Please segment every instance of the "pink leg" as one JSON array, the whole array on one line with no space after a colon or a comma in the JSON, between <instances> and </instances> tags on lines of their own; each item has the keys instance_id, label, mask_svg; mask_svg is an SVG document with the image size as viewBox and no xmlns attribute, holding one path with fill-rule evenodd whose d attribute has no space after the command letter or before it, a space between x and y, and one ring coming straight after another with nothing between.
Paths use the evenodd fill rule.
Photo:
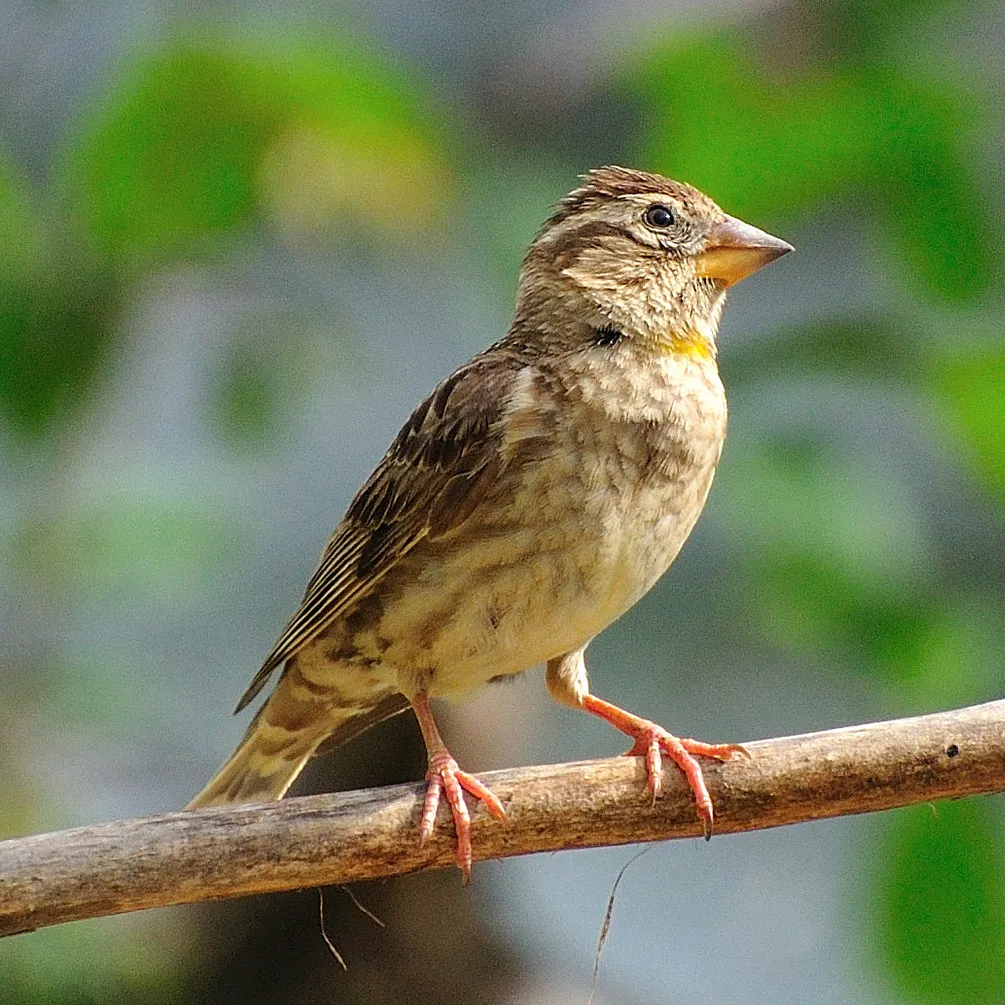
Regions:
<instances>
[{"instance_id":1,"label":"pink leg","mask_svg":"<svg viewBox=\"0 0 1005 1005\"><path fill-rule=\"evenodd\" d=\"M505 810L496 796L474 776L461 770L445 745L434 720L427 695L420 693L411 701L426 745L429 765L426 777L429 782L420 823L420 841L424 841L432 834L441 795L445 795L452 815L457 839L456 862L466 884L470 879L472 864L472 852L470 818L462 790L467 791L485 804L490 813L500 819L505 819Z\"/></svg>"},{"instance_id":2,"label":"pink leg","mask_svg":"<svg viewBox=\"0 0 1005 1005\"><path fill-rule=\"evenodd\" d=\"M653 722L639 717L588 693L582 701L582 708L603 719L634 739L634 744L625 756L644 756L646 764L649 790L654 800L658 797L662 786L662 754L669 756L682 770L695 797L696 807L706 840L711 837L714 817L712 802L704 781L701 768L693 754L725 761L739 755L750 757L748 751L739 744L710 744L695 740L678 738Z\"/></svg>"}]
</instances>

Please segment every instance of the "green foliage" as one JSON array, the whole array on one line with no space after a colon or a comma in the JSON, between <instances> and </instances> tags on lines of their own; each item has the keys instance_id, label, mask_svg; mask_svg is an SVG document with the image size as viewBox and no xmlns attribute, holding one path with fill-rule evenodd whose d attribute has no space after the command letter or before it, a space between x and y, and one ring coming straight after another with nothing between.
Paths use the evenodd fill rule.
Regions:
<instances>
[{"instance_id":1,"label":"green foliage","mask_svg":"<svg viewBox=\"0 0 1005 1005\"><path fill-rule=\"evenodd\" d=\"M1005 654L1005 610L978 586L944 581L939 541L932 535L922 501L887 470L868 463L831 424L831 411L817 419L809 395L804 424L750 440L743 429L734 430L730 441L736 452L722 470L717 503L734 533L749 544L751 616L772 644L798 651L829 651L884 683L900 708L921 710L985 700L1001 692ZM909 387L924 395L934 389L945 408L936 418L955 441L957 424L965 428L968 460L990 480L1000 479L1005 407L1004 360L995 348L962 352L948 339L933 340L894 322L842 322L777 333L768 352L763 344L725 354L726 380L756 394L784 376L786 384L805 379L824 386L828 378L903 395Z\"/></svg>"},{"instance_id":2,"label":"green foliage","mask_svg":"<svg viewBox=\"0 0 1005 1005\"><path fill-rule=\"evenodd\" d=\"M51 247L47 227L27 187L19 182L10 166L0 159L0 315L0 413L14 432L27 439L50 430L54 423L72 413L72 406L90 390L102 358L107 322L115 306L115 292L85 261Z\"/></svg>"},{"instance_id":3,"label":"green foliage","mask_svg":"<svg viewBox=\"0 0 1005 1005\"><path fill-rule=\"evenodd\" d=\"M87 234L122 265L135 265L151 256L194 252L224 234L249 225L254 217L267 219L286 236L308 235L351 223L356 234L376 230L403 235L429 225L437 212L448 178L438 125L425 113L421 88L372 52L296 45L256 48L236 43L179 41L139 59L111 84L70 153L67 174Z\"/></svg>"},{"instance_id":4,"label":"green foliage","mask_svg":"<svg viewBox=\"0 0 1005 1005\"><path fill-rule=\"evenodd\" d=\"M289 428L289 423L302 402L322 390L325 394L338 393L347 381L354 378L359 361L352 320L338 313L309 317L279 310L256 313L254 327L240 326L218 359L209 384L205 412L207 423L224 444L237 451L256 451L275 447Z\"/></svg>"},{"instance_id":5,"label":"green foliage","mask_svg":"<svg viewBox=\"0 0 1005 1005\"><path fill-rule=\"evenodd\" d=\"M105 355L111 318L116 306L116 290L106 278L68 264L61 272L50 266L37 274L4 283L0 280L0 407L12 430L28 438L51 431L55 423L69 419L75 407L91 390Z\"/></svg>"},{"instance_id":6,"label":"green foliage","mask_svg":"<svg viewBox=\"0 0 1005 1005\"><path fill-rule=\"evenodd\" d=\"M194 588L205 584L205 579L234 544L234 538L222 516L202 504L180 502L177 496L159 498L117 493L90 509L80 509L25 526L18 543L17 557L33 570L34 577L52 590L72 581L76 602L111 598L121 604L145 598L149 601L181 603Z\"/></svg>"},{"instance_id":7,"label":"green foliage","mask_svg":"<svg viewBox=\"0 0 1005 1005\"><path fill-rule=\"evenodd\" d=\"M987 487L1001 499L1005 499L1005 352L1000 343L985 347L960 347L954 339L948 349L933 359L927 373L930 384L944 410L943 415L956 439L962 446L965 460Z\"/></svg>"},{"instance_id":8,"label":"green foliage","mask_svg":"<svg viewBox=\"0 0 1005 1005\"><path fill-rule=\"evenodd\" d=\"M41 268L43 258L42 225L24 185L19 182L13 168L4 157L0 156L0 246L5 251L0 258L0 284L8 284L26 281Z\"/></svg>"},{"instance_id":9,"label":"green foliage","mask_svg":"<svg viewBox=\"0 0 1005 1005\"><path fill-rule=\"evenodd\" d=\"M884 835L875 861L891 864L874 877L877 887L874 903L874 949L884 970L901 992L920 1005L971 1005L1001 1001L1005 995L1005 876L1003 872L999 817L992 813L988 800L971 800L916 807L896 813Z\"/></svg>"},{"instance_id":10,"label":"green foliage","mask_svg":"<svg viewBox=\"0 0 1005 1005\"><path fill-rule=\"evenodd\" d=\"M431 103L421 85L372 52L349 47L294 46L252 47L234 42L177 41L119 68L67 148L63 173L66 217L48 227L31 195L0 160L0 237L6 252L0 267L0 409L12 428L28 439L48 433L88 396L101 365L114 347L112 324L124 279L170 256L200 254L260 221L272 226L282 240L326 239L335 234L413 242L436 222L451 184L443 124L426 110ZM268 382L245 366L234 369L223 414L240 423L266 416Z\"/></svg>"},{"instance_id":11,"label":"green foliage","mask_svg":"<svg viewBox=\"0 0 1005 1005\"><path fill-rule=\"evenodd\" d=\"M117 80L112 98L75 152L79 162L79 187L73 194L79 199L88 231L119 256L133 256L152 249L174 250L195 239L233 227L249 218L253 203L253 177L256 155L271 124L265 114L251 107L240 89L246 77L227 55L180 49L140 62L124 80Z\"/></svg>"},{"instance_id":12,"label":"green foliage","mask_svg":"<svg viewBox=\"0 0 1005 1005\"><path fill-rule=\"evenodd\" d=\"M212 403L212 419L218 434L226 441L239 446L260 445L267 441L275 431L279 421L281 407L279 386L273 369L262 356L243 347L239 347L226 358L217 382Z\"/></svg>"},{"instance_id":13,"label":"green foliage","mask_svg":"<svg viewBox=\"0 0 1005 1005\"><path fill-rule=\"evenodd\" d=\"M835 442L823 437L797 439L776 437L749 444L722 472L721 494L733 501L720 505L734 531L747 541L751 553L750 586L751 613L772 642L785 648L838 652L864 671L898 681L913 674L906 654L919 652L918 637L926 632L939 600L929 573L931 544L910 503L881 472L867 470ZM900 654L896 662L888 659L889 653ZM950 673L947 683L960 680Z\"/></svg>"},{"instance_id":14,"label":"green foliage","mask_svg":"<svg viewBox=\"0 0 1005 1005\"><path fill-rule=\"evenodd\" d=\"M812 387L885 389L894 400L936 401L935 427L961 448L966 462L999 501L1005 491L1005 361L999 332L983 341L979 316L958 310L963 303L985 310L1001 278L997 214L975 168L971 140L987 130L987 111L959 74L935 81L924 65L944 39L912 36L921 15L948 5L922 0L885 4L840 2L800 8L807 20L793 53L773 59L740 30L668 39L622 73L622 85L644 110L637 159L710 191L727 210L759 223L853 216L855 229L899 265L930 306L902 318L847 317L776 335L770 345L723 354L727 383L750 397L782 379ZM837 656L881 683L901 711L975 702L1001 694L1005 661L1005 612L984 577L1000 582L999 570L985 568L980 582L968 581L964 558L950 564L912 490L853 451L854 439L835 429L832 411L815 418L812 403L805 419L748 437L734 431L716 502L732 531L748 546L750 619L775 646ZM871 949L900 995L926 1005L1002 1001L1005 993L1005 864L988 802L968 802L907 811L886 821L867 893L872 906L866 925ZM909 58L895 59L903 38L911 38Z\"/></svg>"},{"instance_id":15,"label":"green foliage","mask_svg":"<svg viewBox=\"0 0 1005 1005\"><path fill-rule=\"evenodd\" d=\"M949 0L830 0L815 5L814 12L818 19L820 38L826 49L843 62L880 61L889 58L892 40L910 35L912 29L926 16L943 9L949 9L957 15L963 5Z\"/></svg>"},{"instance_id":16,"label":"green foliage","mask_svg":"<svg viewBox=\"0 0 1005 1005\"><path fill-rule=\"evenodd\" d=\"M731 345L721 354L720 369L727 386L748 387L780 380L839 380L848 386L879 385L895 390L910 388L920 383L918 353L924 346L918 332L911 331L909 322L891 317L878 317L848 313L792 328L783 328L772 333L770 352L765 352L762 346Z\"/></svg>"},{"instance_id":17,"label":"green foliage","mask_svg":"<svg viewBox=\"0 0 1005 1005\"><path fill-rule=\"evenodd\" d=\"M3 1001L20 1005L132 1005L137 1002L157 1005L178 1002L180 977L174 965L181 940L167 925L155 921L111 918L83 925L72 925L46 929L28 936L9 940L4 946Z\"/></svg>"},{"instance_id":18,"label":"green foliage","mask_svg":"<svg viewBox=\"0 0 1005 1005\"><path fill-rule=\"evenodd\" d=\"M894 254L911 264L917 280L931 295L952 303L986 292L999 274L989 207L964 146L967 134L983 125L983 114L974 95L941 80L937 86L883 63L837 63L821 56L802 65L779 68L756 56L743 36L717 34L681 42L677 37L655 48L641 66L634 66L624 74L625 85L648 111L638 156L641 161L712 192L730 212L759 221L829 210L855 214L864 232L873 231L890 244Z\"/></svg>"}]
</instances>

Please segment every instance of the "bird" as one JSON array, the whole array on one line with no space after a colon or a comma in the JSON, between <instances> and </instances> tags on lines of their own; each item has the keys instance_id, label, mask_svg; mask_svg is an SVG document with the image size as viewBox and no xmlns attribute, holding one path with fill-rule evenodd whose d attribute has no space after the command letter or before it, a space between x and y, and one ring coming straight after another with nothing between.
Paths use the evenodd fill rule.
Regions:
<instances>
[{"instance_id":1,"label":"bird","mask_svg":"<svg viewBox=\"0 0 1005 1005\"><path fill-rule=\"evenodd\" d=\"M648 794L655 800L662 789L664 757L678 765L689 784L706 839L711 836L714 814L698 757L724 760L747 754L742 746L684 739L591 693L583 655L591 639L639 601L672 564L705 505L725 440L727 407L717 367L717 331L728 288L793 249L790 244L727 214L698 189L657 174L613 165L591 169L556 206L531 243L522 263L513 321L505 336L447 376L411 414L330 537L300 604L235 709L244 710L279 670L278 680L232 755L187 808L279 799L313 755L345 742L384 718L413 709L429 758L418 840L432 835L441 798L448 804L456 837L455 861L466 883L472 870L471 820L465 794L503 820L506 808L482 781L459 767L437 727L429 699L452 698L544 663L547 689L556 701L602 718L632 739L627 754L645 759Z\"/></svg>"}]
</instances>

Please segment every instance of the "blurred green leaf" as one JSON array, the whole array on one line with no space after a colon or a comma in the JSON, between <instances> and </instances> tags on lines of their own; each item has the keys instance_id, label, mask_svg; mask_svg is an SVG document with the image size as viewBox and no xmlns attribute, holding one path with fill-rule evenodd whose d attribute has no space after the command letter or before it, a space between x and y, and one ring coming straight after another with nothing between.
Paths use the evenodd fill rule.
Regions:
<instances>
[{"instance_id":1,"label":"blurred green leaf","mask_svg":"<svg viewBox=\"0 0 1005 1005\"><path fill-rule=\"evenodd\" d=\"M877 861L884 864L874 897L877 940L875 946L886 972L890 974L902 994L922 1005L970 1005L999 1002L1005 997L1005 886L999 837L1000 825L986 798L909 808L891 816L883 844L876 852Z\"/></svg>"},{"instance_id":2,"label":"blurred green leaf","mask_svg":"<svg viewBox=\"0 0 1005 1005\"><path fill-rule=\"evenodd\" d=\"M1001 499L1005 499L1005 345L963 349L954 340L946 344L944 351L935 355L927 369L927 377L943 410L946 428L956 432L965 450L965 458L982 482Z\"/></svg>"},{"instance_id":3,"label":"blurred green leaf","mask_svg":"<svg viewBox=\"0 0 1005 1005\"><path fill-rule=\"evenodd\" d=\"M919 582L924 584L930 559L930 543L910 499L881 472L860 463L835 437L792 431L741 444L722 471L718 507L731 529L757 555L765 557L764 574L784 581L790 577L807 581L793 590L796 596L803 595L809 580L820 576L822 589L843 591L853 583L855 596L874 598L911 596Z\"/></svg>"},{"instance_id":4,"label":"blurred green leaf","mask_svg":"<svg viewBox=\"0 0 1005 1005\"><path fill-rule=\"evenodd\" d=\"M21 1005L134 1005L137 1001L153 1005L179 1001L181 977L176 967L176 953L184 951L184 935L153 915L153 920L100 919L80 925L47 928L24 938L5 940L1 958L4 1001Z\"/></svg>"},{"instance_id":5,"label":"blurred green leaf","mask_svg":"<svg viewBox=\"0 0 1005 1005\"><path fill-rule=\"evenodd\" d=\"M48 432L89 392L110 338L110 322L118 297L112 284L80 256L60 244L55 252L51 246L47 226L27 187L18 180L12 168L0 158L0 326L0 413L15 433L28 439Z\"/></svg>"},{"instance_id":6,"label":"blurred green leaf","mask_svg":"<svg viewBox=\"0 0 1005 1005\"><path fill-rule=\"evenodd\" d=\"M649 110L638 152L640 161L709 191L728 211L758 222L840 206L892 241L896 252L930 294L950 302L988 291L998 274L991 209L963 150L974 128L986 128L986 117L973 95L943 80L937 89L889 66L834 63L821 54L799 66L774 67L757 56L739 33L721 33L682 42L676 37L656 47L647 59L625 71L622 84Z\"/></svg>"},{"instance_id":7,"label":"blurred green leaf","mask_svg":"<svg viewBox=\"0 0 1005 1005\"><path fill-rule=\"evenodd\" d=\"M909 330L909 322L891 318L845 315L772 332L769 352L760 340L743 341L729 345L720 357L719 366L727 387L749 386L757 381L782 379L793 381L808 374L835 376L849 380L887 383L891 388L908 386L918 381L917 333Z\"/></svg>"},{"instance_id":8,"label":"blurred green leaf","mask_svg":"<svg viewBox=\"0 0 1005 1005\"><path fill-rule=\"evenodd\" d=\"M335 311L309 317L290 311L279 310L255 313L253 326L238 326L216 365L206 403L208 425L232 449L259 449L289 430L288 419L297 412L303 401L318 393L329 394L353 379L359 368L359 348L354 336L352 320Z\"/></svg>"},{"instance_id":9,"label":"blurred green leaf","mask_svg":"<svg viewBox=\"0 0 1005 1005\"><path fill-rule=\"evenodd\" d=\"M139 62L113 84L112 92L76 152L79 189L86 226L91 234L117 255L141 255L149 250L172 249L245 221L252 211L255 157L271 124L266 110L250 108L242 92L242 67L220 52L177 49Z\"/></svg>"},{"instance_id":10,"label":"blurred green leaf","mask_svg":"<svg viewBox=\"0 0 1005 1005\"><path fill-rule=\"evenodd\" d=\"M217 432L226 442L236 445L260 445L266 442L277 429L281 405L281 398L274 368L258 353L245 346L237 346L227 357L217 380L211 408L213 423Z\"/></svg>"},{"instance_id":11,"label":"blurred green leaf","mask_svg":"<svg viewBox=\"0 0 1005 1005\"><path fill-rule=\"evenodd\" d=\"M97 597L105 604L117 601L134 603L143 596L177 603L217 572L214 560L226 554L234 545L233 533L223 516L200 504L187 504L176 496L159 499L117 495L88 510L64 512L53 518L24 527L20 538L19 559L31 568L34 577L51 588L71 588L77 605Z\"/></svg>"},{"instance_id":12,"label":"blurred green leaf","mask_svg":"<svg viewBox=\"0 0 1005 1005\"><path fill-rule=\"evenodd\" d=\"M876 109L877 158L870 184L876 196L875 211L881 232L893 238L897 255L912 266L931 292L947 302L960 301L987 291L995 282L998 266L993 212L972 170L964 147L975 124L985 119L975 97L943 85L936 89L883 71L866 74L861 83L867 92L886 96Z\"/></svg>"},{"instance_id":13,"label":"blurred green leaf","mask_svg":"<svg viewBox=\"0 0 1005 1005\"><path fill-rule=\"evenodd\" d=\"M872 662L899 689L899 706L926 709L967 705L999 697L1005 685L1005 610L993 599L979 593L961 595L945 592L932 602L912 608L908 622L911 631L898 634L878 630L869 641Z\"/></svg>"},{"instance_id":14,"label":"blurred green leaf","mask_svg":"<svg viewBox=\"0 0 1005 1005\"><path fill-rule=\"evenodd\" d=\"M949 8L957 17L965 5L958 0L827 0L827 2L807 5L819 22L821 40L826 49L844 61L888 58L892 43L920 22L924 16L940 8Z\"/></svg>"},{"instance_id":15,"label":"blurred green leaf","mask_svg":"<svg viewBox=\"0 0 1005 1005\"><path fill-rule=\"evenodd\" d=\"M873 160L876 105L885 96L864 93L853 74L831 68L782 73L760 64L740 34L719 34L682 43L676 40L656 49L645 64L627 75L626 84L649 109L650 123L642 141L640 154L644 161L688 180L712 193L730 212L756 219L813 210L840 195L855 194L855 184L869 169Z\"/></svg>"},{"instance_id":16,"label":"blurred green leaf","mask_svg":"<svg viewBox=\"0 0 1005 1005\"><path fill-rule=\"evenodd\" d=\"M779 436L749 444L723 469L717 510L734 532L746 540L750 557L751 613L771 643L794 650L839 652L853 665L886 682L902 707L922 708L987 700L1002 688L1005 659L1005 612L985 598L960 594L939 579L935 563L935 542L929 540L924 522L886 474L856 463L823 437Z\"/></svg>"},{"instance_id":17,"label":"blurred green leaf","mask_svg":"<svg viewBox=\"0 0 1005 1005\"><path fill-rule=\"evenodd\" d=\"M109 280L66 262L61 272L47 266L44 272L19 282L0 283L0 408L13 429L24 437L37 436L50 431L58 420L64 419L91 389L110 345L112 320L117 304L118 292Z\"/></svg>"},{"instance_id":18,"label":"blurred green leaf","mask_svg":"<svg viewBox=\"0 0 1005 1005\"><path fill-rule=\"evenodd\" d=\"M649 122L640 144L639 161L689 181L709 192L731 212L759 221L785 210L791 212L819 205L824 198L845 186L867 151L865 136L855 120L858 112L846 98L847 84L836 78L825 81L773 81L756 66L745 42L737 35L717 35L684 41L676 37L656 49L648 60L630 71L625 83L649 111ZM820 128L825 120L831 128Z\"/></svg>"},{"instance_id":19,"label":"blurred green leaf","mask_svg":"<svg viewBox=\"0 0 1005 1005\"><path fill-rule=\"evenodd\" d=\"M402 235L427 225L438 211L449 181L437 122L424 110L429 103L416 84L371 52L276 45L260 49L237 43L177 43L140 59L110 83L70 153L67 172L74 201L79 201L86 230L97 243L123 263L153 255L192 252L218 236L249 224L256 213L270 220L287 236L320 232L349 223L363 232L375 229Z\"/></svg>"},{"instance_id":20,"label":"blurred green leaf","mask_svg":"<svg viewBox=\"0 0 1005 1005\"><path fill-rule=\"evenodd\" d=\"M915 655L924 648L920 640L927 637L932 601L919 591L897 588L893 582L867 584L808 550L801 554L768 548L755 557L752 573L756 584L753 599L760 622L773 643L798 650L844 651L854 664L872 673L892 674L895 665L903 676L914 670L908 654ZM890 665L885 658L891 652L899 655L896 664Z\"/></svg>"},{"instance_id":21,"label":"blurred green leaf","mask_svg":"<svg viewBox=\"0 0 1005 1005\"><path fill-rule=\"evenodd\" d=\"M0 259L0 285L29 282L41 270L43 263L43 226L26 186L19 181L12 166L0 155L0 247L4 248Z\"/></svg>"}]
</instances>

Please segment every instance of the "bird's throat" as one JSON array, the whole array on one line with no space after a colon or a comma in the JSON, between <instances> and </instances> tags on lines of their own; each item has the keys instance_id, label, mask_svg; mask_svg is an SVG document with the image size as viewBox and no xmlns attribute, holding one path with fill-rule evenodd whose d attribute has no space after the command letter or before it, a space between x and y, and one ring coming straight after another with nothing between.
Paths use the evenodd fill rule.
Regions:
<instances>
[{"instance_id":1,"label":"bird's throat","mask_svg":"<svg viewBox=\"0 0 1005 1005\"><path fill-rule=\"evenodd\" d=\"M655 334L651 339L651 343L655 351L702 360L714 360L716 356L716 346L713 338L699 331L695 328L689 328L684 330L670 330Z\"/></svg>"}]
</instances>

